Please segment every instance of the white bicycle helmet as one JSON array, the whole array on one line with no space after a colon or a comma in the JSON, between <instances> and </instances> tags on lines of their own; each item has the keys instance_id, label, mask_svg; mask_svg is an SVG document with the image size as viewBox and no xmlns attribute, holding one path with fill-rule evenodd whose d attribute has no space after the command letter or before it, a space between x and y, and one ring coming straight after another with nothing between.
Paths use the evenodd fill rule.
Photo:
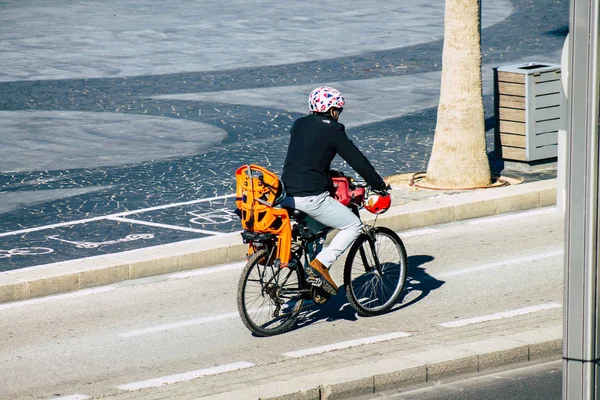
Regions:
<instances>
[{"instance_id":1,"label":"white bicycle helmet","mask_svg":"<svg viewBox=\"0 0 600 400\"><path fill-rule=\"evenodd\" d=\"M317 87L310 93L308 101L309 105L309 109L311 112L324 113L332 107L339 108L343 108L345 104L345 101L341 93L337 90L331 87L325 86Z\"/></svg>"}]
</instances>

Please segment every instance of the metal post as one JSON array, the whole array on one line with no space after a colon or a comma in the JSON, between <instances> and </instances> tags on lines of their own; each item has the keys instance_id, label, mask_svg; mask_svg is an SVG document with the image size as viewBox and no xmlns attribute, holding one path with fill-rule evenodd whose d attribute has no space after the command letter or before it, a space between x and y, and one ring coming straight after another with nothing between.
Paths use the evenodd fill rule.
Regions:
<instances>
[{"instance_id":1,"label":"metal post","mask_svg":"<svg viewBox=\"0 0 600 400\"><path fill-rule=\"evenodd\" d=\"M566 209L566 182L567 134L567 96L567 84L569 77L569 66L568 66L570 46L569 47L570 38L567 34L561 54L561 84L563 91L564 98L562 103L563 113L561 120L561 125L558 131L558 148L557 171L557 181L556 204L557 212L564 216Z\"/></svg>"},{"instance_id":2,"label":"metal post","mask_svg":"<svg viewBox=\"0 0 600 400\"><path fill-rule=\"evenodd\" d=\"M600 0L570 0L570 38L568 91L567 154L565 236L565 273L563 361L563 398L567 400L600 398L600 370L598 366L600 351L597 345L600 331L598 314L599 302L598 290L599 242L598 229L599 205L598 201L599 175L598 123L599 105L599 50L598 25Z\"/></svg>"}]
</instances>

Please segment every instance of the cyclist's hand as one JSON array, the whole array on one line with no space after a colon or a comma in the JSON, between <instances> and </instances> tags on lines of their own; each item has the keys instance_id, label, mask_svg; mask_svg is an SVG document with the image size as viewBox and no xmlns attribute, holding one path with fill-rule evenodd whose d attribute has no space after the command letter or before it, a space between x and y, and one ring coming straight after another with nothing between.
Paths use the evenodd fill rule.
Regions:
<instances>
[{"instance_id":1,"label":"cyclist's hand","mask_svg":"<svg viewBox=\"0 0 600 400\"><path fill-rule=\"evenodd\" d=\"M383 189L381 189L377 190L373 189L373 192L379 195L383 196L387 196L391 190L391 185L389 184Z\"/></svg>"}]
</instances>

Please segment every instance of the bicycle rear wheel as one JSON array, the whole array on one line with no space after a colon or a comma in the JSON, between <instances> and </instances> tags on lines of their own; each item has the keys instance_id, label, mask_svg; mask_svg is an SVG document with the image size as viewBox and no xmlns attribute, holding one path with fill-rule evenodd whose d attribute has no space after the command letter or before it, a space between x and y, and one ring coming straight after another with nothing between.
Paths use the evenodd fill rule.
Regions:
<instances>
[{"instance_id":1,"label":"bicycle rear wheel","mask_svg":"<svg viewBox=\"0 0 600 400\"><path fill-rule=\"evenodd\" d=\"M345 263L344 278L347 299L361 316L371 316L383 314L388 311L394 306L404 287L407 276L407 256L403 243L396 233L386 227L375 227L372 232L372 239L366 233L359 236L350 249Z\"/></svg>"},{"instance_id":2,"label":"bicycle rear wheel","mask_svg":"<svg viewBox=\"0 0 600 400\"><path fill-rule=\"evenodd\" d=\"M261 249L250 258L243 270L238 284L237 299L238 311L245 326L253 333L258 336L270 336L280 334L291 328L302 308L304 301L301 291L302 287L302 281L299 269L280 268L269 263L270 258L266 249Z\"/></svg>"}]
</instances>

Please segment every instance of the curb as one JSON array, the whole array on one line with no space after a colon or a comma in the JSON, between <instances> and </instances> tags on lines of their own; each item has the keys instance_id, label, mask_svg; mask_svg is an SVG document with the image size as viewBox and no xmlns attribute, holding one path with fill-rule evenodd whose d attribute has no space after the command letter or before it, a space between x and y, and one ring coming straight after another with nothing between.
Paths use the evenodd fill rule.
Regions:
<instances>
[{"instance_id":1,"label":"curb","mask_svg":"<svg viewBox=\"0 0 600 400\"><path fill-rule=\"evenodd\" d=\"M249 400L326 400L343 399L424 384L461 375L489 371L515 364L522 366L553 359L560 359L562 352L562 325L525 332L464 344L450 346L386 359L343 368L323 373L296 377L292 374L285 375L292 379L201 397L202 400L223 400L228 399Z\"/></svg>"},{"instance_id":2,"label":"curb","mask_svg":"<svg viewBox=\"0 0 600 400\"><path fill-rule=\"evenodd\" d=\"M119 253L66 261L15 270L0 273L0 303L10 302L115 283L122 281L193 269L244 260L246 255L246 245L241 243L239 231L207 238L189 240ZM396 231L400 231L462 220L556 205L556 179L551 179L512 186L480 190L392 206L389 211L378 218L378 223Z\"/></svg>"}]
</instances>

